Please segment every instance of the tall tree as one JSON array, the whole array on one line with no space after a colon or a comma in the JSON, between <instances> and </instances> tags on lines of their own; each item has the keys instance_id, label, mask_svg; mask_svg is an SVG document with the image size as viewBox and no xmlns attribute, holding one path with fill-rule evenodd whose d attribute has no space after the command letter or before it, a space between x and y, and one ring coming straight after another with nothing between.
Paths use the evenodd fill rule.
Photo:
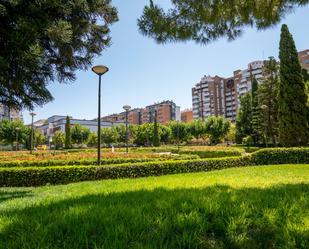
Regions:
<instances>
[{"instance_id":1,"label":"tall tree","mask_svg":"<svg viewBox=\"0 0 309 249\"><path fill-rule=\"evenodd\" d=\"M90 129L79 124L75 125L74 125L71 131L71 135L72 141L74 144L85 144L87 143L90 136Z\"/></svg>"},{"instance_id":2,"label":"tall tree","mask_svg":"<svg viewBox=\"0 0 309 249\"><path fill-rule=\"evenodd\" d=\"M65 132L65 149L70 149L72 147L71 138L71 130L70 117L68 116L66 117Z\"/></svg>"},{"instance_id":3,"label":"tall tree","mask_svg":"<svg viewBox=\"0 0 309 249\"><path fill-rule=\"evenodd\" d=\"M260 116L260 123L266 144L268 141L266 140L270 139L273 145L276 146L277 142L278 130L278 100L277 102L278 92L279 76L278 74L279 70L277 61L271 56L268 61L266 61L264 69L265 79L259 87L258 93Z\"/></svg>"},{"instance_id":4,"label":"tall tree","mask_svg":"<svg viewBox=\"0 0 309 249\"><path fill-rule=\"evenodd\" d=\"M117 21L117 11L111 4L111 0L97 1L88 0L76 1L68 1L64 0L52 1L41 0L31 1L8 1L0 1L0 101L6 105L20 108L24 107L32 109L34 105L42 105L54 98L46 87L50 82L66 82L75 80L75 71L80 69L84 70L89 67L94 57L102 52L110 43L110 25Z\"/></svg>"},{"instance_id":5,"label":"tall tree","mask_svg":"<svg viewBox=\"0 0 309 249\"><path fill-rule=\"evenodd\" d=\"M231 123L229 119L227 120L223 120L225 119L221 116L215 117L217 116L211 116L207 118L205 122L205 130L206 134L208 134L210 139L210 143L214 145L218 144L228 133L230 128Z\"/></svg>"},{"instance_id":6,"label":"tall tree","mask_svg":"<svg viewBox=\"0 0 309 249\"><path fill-rule=\"evenodd\" d=\"M57 149L62 148L65 142L65 135L64 133L60 131L56 131L53 136L53 143L55 147L55 149Z\"/></svg>"},{"instance_id":7,"label":"tall tree","mask_svg":"<svg viewBox=\"0 0 309 249\"><path fill-rule=\"evenodd\" d=\"M258 82L255 77L252 77L252 87L251 91L252 107L252 118L251 123L252 121L252 137L255 145L257 145L259 142L261 130L260 121L260 114L258 96L257 92L258 90Z\"/></svg>"},{"instance_id":8,"label":"tall tree","mask_svg":"<svg viewBox=\"0 0 309 249\"><path fill-rule=\"evenodd\" d=\"M23 124L20 120L15 121L7 120L1 120L0 123L0 141L2 141L12 146L12 150L14 148L14 144L18 138L20 144L25 143L26 143L30 133L30 129Z\"/></svg>"},{"instance_id":9,"label":"tall tree","mask_svg":"<svg viewBox=\"0 0 309 249\"><path fill-rule=\"evenodd\" d=\"M298 59L298 55L294 41L292 36L288 29L287 25L283 25L281 30L280 49L279 53L280 63L280 78L278 98L278 103L279 107L278 111L279 135L280 143L285 146L292 146L307 145L308 137L307 106L306 108L307 96L305 90L305 85L302 74L300 63Z\"/></svg>"},{"instance_id":10,"label":"tall tree","mask_svg":"<svg viewBox=\"0 0 309 249\"><path fill-rule=\"evenodd\" d=\"M252 102L251 93L249 92L240 98L240 105L236 119L236 142L240 144L245 137L247 136L251 136L252 132Z\"/></svg>"},{"instance_id":11,"label":"tall tree","mask_svg":"<svg viewBox=\"0 0 309 249\"><path fill-rule=\"evenodd\" d=\"M196 120L193 120L190 124L189 122L189 127L191 135L196 139L198 140L205 135L205 129L204 122L200 119Z\"/></svg>"},{"instance_id":12,"label":"tall tree","mask_svg":"<svg viewBox=\"0 0 309 249\"><path fill-rule=\"evenodd\" d=\"M157 111L155 111L154 119L153 132L153 146L158 147L160 146L160 142L159 131L157 120Z\"/></svg>"},{"instance_id":13,"label":"tall tree","mask_svg":"<svg viewBox=\"0 0 309 249\"><path fill-rule=\"evenodd\" d=\"M145 7L142 15L137 22L141 33L154 39L159 43L192 40L202 45L226 36L229 40L233 40L242 34L244 29L248 26L255 27L262 30L273 26L279 23L286 14L291 12L292 9L307 4L309 0L291 0L271 1L265 0L255 1L251 0L247 1L239 0L229 1L197 0L185 1L187 0L172 0L170 9L166 10L158 5L153 3L154 1L150 0L150 5Z\"/></svg>"}]
</instances>

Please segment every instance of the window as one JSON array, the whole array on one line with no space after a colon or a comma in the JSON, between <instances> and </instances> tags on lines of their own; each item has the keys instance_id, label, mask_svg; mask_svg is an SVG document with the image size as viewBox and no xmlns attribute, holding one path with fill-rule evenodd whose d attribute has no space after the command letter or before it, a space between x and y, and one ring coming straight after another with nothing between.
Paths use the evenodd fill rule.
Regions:
<instances>
[{"instance_id":1,"label":"window","mask_svg":"<svg viewBox=\"0 0 309 249\"><path fill-rule=\"evenodd\" d=\"M304 62L305 64L309 64L309 60L305 60Z\"/></svg>"}]
</instances>

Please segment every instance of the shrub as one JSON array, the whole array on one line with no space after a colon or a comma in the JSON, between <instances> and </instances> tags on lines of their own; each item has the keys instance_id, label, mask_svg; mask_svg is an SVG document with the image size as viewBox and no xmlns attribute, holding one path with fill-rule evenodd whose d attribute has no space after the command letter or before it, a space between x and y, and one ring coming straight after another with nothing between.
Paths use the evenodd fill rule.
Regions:
<instances>
[{"instance_id":1,"label":"shrub","mask_svg":"<svg viewBox=\"0 0 309 249\"><path fill-rule=\"evenodd\" d=\"M87 167L77 166L43 167L15 168L0 168L0 186L38 186L48 184L64 184L73 182L93 180L124 178L131 178L151 176L157 176L169 174L196 172L205 171L250 165L251 161L250 157L240 157L238 158L200 160L193 160L159 161L153 162L135 163L120 165L98 167L92 166Z\"/></svg>"},{"instance_id":2,"label":"shrub","mask_svg":"<svg viewBox=\"0 0 309 249\"><path fill-rule=\"evenodd\" d=\"M256 152L252 153L252 160L253 160L255 164L259 165L276 164L287 164L296 163L294 164L303 163L309 163L309 148L271 148L267 149L263 149L259 150Z\"/></svg>"},{"instance_id":3,"label":"shrub","mask_svg":"<svg viewBox=\"0 0 309 249\"><path fill-rule=\"evenodd\" d=\"M302 163L309 163L309 148L277 148L273 149L262 149L247 156L240 157L218 158L214 159L180 160L157 160L149 162L133 162L120 164L100 166L100 167L90 165L89 167L77 166L31 167L22 167L12 168L0 167L0 186L36 186L48 184L64 184L72 182L91 180L123 178L130 178L182 173L197 172L224 169L234 167L241 167L254 165L283 164L289 163L293 164Z\"/></svg>"},{"instance_id":4,"label":"shrub","mask_svg":"<svg viewBox=\"0 0 309 249\"><path fill-rule=\"evenodd\" d=\"M97 160L93 158L92 159L60 160L47 160L25 161L18 160L12 161L8 161L0 162L0 168L3 167L40 167L57 166L84 165L82 166L96 165ZM101 164L104 165L122 164L129 163L151 162L154 161L175 160L180 160L199 159L198 155L182 155L180 156L175 156L163 157L165 156L154 158L119 158L101 159Z\"/></svg>"},{"instance_id":5,"label":"shrub","mask_svg":"<svg viewBox=\"0 0 309 249\"><path fill-rule=\"evenodd\" d=\"M252 136L245 136L247 137L243 138L242 143L246 146L250 146L254 145L254 142Z\"/></svg>"},{"instance_id":6,"label":"shrub","mask_svg":"<svg viewBox=\"0 0 309 249\"><path fill-rule=\"evenodd\" d=\"M197 150L194 150L190 151L181 151L178 153L182 154L186 154L197 155L201 158L215 158L226 157L230 157L241 156L242 154L240 150L223 150L213 151L203 150L199 151ZM176 151L175 152L176 154Z\"/></svg>"}]
</instances>

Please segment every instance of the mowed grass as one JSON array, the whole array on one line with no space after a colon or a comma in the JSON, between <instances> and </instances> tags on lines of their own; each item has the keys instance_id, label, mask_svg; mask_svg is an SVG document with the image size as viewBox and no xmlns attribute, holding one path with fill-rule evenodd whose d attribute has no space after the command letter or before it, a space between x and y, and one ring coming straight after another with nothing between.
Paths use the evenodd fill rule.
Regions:
<instances>
[{"instance_id":1,"label":"mowed grass","mask_svg":"<svg viewBox=\"0 0 309 249\"><path fill-rule=\"evenodd\" d=\"M204 173L186 174L136 179L111 180L81 183L59 186L48 186L37 188L0 188L0 248L27 248L32 249L41 248L118 248L268 248L309 248L309 165L279 165L229 169Z\"/></svg>"}]
</instances>

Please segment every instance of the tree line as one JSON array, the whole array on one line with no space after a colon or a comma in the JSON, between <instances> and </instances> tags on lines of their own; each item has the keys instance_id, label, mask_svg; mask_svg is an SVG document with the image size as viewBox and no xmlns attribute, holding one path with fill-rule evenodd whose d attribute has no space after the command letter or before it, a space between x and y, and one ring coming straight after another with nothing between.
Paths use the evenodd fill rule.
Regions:
<instances>
[{"instance_id":1,"label":"tree line","mask_svg":"<svg viewBox=\"0 0 309 249\"><path fill-rule=\"evenodd\" d=\"M162 144L180 144L187 143L193 140L197 143L215 145L225 140L234 141L235 127L231 124L230 120L226 120L222 117L211 116L204 121L200 120L195 120L189 123L185 123L177 121L173 121L165 125L156 122L152 123L147 123L140 125L128 125L128 141L131 145L144 146L159 146ZM93 147L97 147L97 132L93 132L88 128L79 124L71 125L69 116L67 118L65 132L59 130L54 133L51 141L47 141L48 138L43 135L39 130L35 129L34 136L34 142L35 146L45 144L50 142L57 148L64 148L69 149L73 147L80 147L84 146ZM25 125L20 121L13 121L5 120L0 122L0 141L12 145L13 149L16 142L16 127L20 127L19 131L19 144L29 144L31 132L31 127ZM107 128L101 128L101 136L102 146L112 146L110 145L124 146L126 142L126 137L127 133L125 125L119 125Z\"/></svg>"},{"instance_id":2,"label":"tree line","mask_svg":"<svg viewBox=\"0 0 309 249\"><path fill-rule=\"evenodd\" d=\"M236 139L237 143L243 143L249 145L269 145L276 146L279 144L283 146L303 146L308 144L309 137L308 130L308 118L309 114L308 103L309 76L307 71L301 68L295 43L287 25L282 25L279 51L279 63L272 56L265 62L263 75L265 80L259 82L253 77L251 77L252 86L251 91L240 98L240 107L236 121Z\"/></svg>"}]
</instances>

